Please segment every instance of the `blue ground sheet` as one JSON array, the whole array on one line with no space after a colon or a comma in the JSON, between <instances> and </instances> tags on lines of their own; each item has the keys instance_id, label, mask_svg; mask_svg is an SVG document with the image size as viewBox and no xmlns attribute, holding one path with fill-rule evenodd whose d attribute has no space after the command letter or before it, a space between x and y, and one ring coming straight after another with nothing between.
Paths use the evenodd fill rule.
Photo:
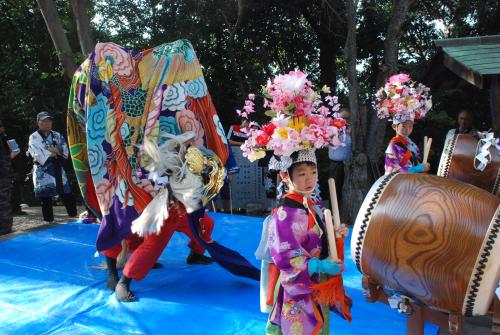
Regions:
<instances>
[{"instance_id":1,"label":"blue ground sheet","mask_svg":"<svg viewBox=\"0 0 500 335\"><path fill-rule=\"evenodd\" d=\"M151 271L144 280L132 283L132 290L140 300L130 303L121 303L105 287L107 275L105 271L95 268L105 260L102 255L97 256L94 244L98 226L75 222L19 236L0 242L0 334L211 334L264 334L267 316L259 311L259 286L258 282L232 275L216 264L206 265L186 265L188 237L180 233L175 233L160 259L164 268ZM349 323L332 314L331 334L347 334L378 335L405 334L406 317L380 303L367 303L362 296L360 275L351 259L346 259L348 269L344 276L345 286L354 303L352 312L353 322ZM257 266L260 264L253 255L260 238L263 218L211 213L216 223L213 238L222 244L236 250ZM426 324L425 335L437 334L437 327Z\"/></svg>"}]
</instances>

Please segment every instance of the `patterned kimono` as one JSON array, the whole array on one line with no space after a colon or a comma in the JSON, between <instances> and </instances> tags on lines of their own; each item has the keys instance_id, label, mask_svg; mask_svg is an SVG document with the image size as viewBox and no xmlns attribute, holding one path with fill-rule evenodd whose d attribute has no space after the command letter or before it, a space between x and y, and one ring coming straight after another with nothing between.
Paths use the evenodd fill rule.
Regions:
<instances>
[{"instance_id":1,"label":"patterned kimono","mask_svg":"<svg viewBox=\"0 0 500 335\"><path fill-rule=\"evenodd\" d=\"M62 157L52 157L48 147L56 147L65 158L69 156L68 147L64 138L61 134L53 130L45 137L41 132L37 131L30 135L28 153L34 158L33 174L34 191L36 197L50 197L64 193L71 193L71 191L63 165Z\"/></svg>"},{"instance_id":2,"label":"patterned kimono","mask_svg":"<svg viewBox=\"0 0 500 335\"><path fill-rule=\"evenodd\" d=\"M317 275L309 276L308 269L308 259L321 256L322 250L327 250L327 241L322 229L318 224L322 224L321 220L312 208L313 202L309 200L310 213L302 204L302 197L290 193L285 195L283 206L279 207L271 219L269 226L269 234L268 245L273 262L280 271L281 281L275 303L269 318L266 334L329 334L329 312L327 308L323 313L322 307L313 301L311 285L316 283L320 280ZM317 215L317 224L312 215Z\"/></svg>"},{"instance_id":3,"label":"patterned kimono","mask_svg":"<svg viewBox=\"0 0 500 335\"><path fill-rule=\"evenodd\" d=\"M385 173L388 174L398 169L401 172L408 172L408 169L419 164L419 150L417 146L410 138L406 137L395 136L391 140L385 152Z\"/></svg>"}]
</instances>

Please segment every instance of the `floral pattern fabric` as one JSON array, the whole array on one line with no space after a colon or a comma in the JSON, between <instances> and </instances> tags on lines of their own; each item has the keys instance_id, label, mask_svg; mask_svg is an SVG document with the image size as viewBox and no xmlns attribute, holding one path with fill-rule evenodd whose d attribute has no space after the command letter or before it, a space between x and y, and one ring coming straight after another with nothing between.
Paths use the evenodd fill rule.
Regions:
<instances>
[{"instance_id":1,"label":"floral pattern fabric","mask_svg":"<svg viewBox=\"0 0 500 335\"><path fill-rule=\"evenodd\" d=\"M402 138L395 136L390 142L385 152L385 173L388 174L395 171L404 172L408 172L408 169L418 164L419 155L420 155L419 149L415 143L409 138Z\"/></svg>"},{"instance_id":2,"label":"floral pattern fabric","mask_svg":"<svg viewBox=\"0 0 500 335\"><path fill-rule=\"evenodd\" d=\"M273 263L280 269L281 282L274 306L269 319L267 334L288 334L292 335L307 334L319 334L324 323L319 307L313 300L311 286L319 280L316 275L311 277L308 272L308 263L309 259L320 256L322 248L321 233L320 227L316 224L310 227L308 214L305 209L281 206L272 217L269 226L269 234L268 245Z\"/></svg>"}]
</instances>

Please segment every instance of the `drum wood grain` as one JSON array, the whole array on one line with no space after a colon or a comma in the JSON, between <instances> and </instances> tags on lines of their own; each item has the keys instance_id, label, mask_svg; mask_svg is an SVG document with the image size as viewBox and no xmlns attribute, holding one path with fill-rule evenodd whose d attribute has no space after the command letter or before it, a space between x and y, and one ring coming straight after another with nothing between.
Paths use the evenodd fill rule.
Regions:
<instances>
[{"instance_id":1,"label":"drum wood grain","mask_svg":"<svg viewBox=\"0 0 500 335\"><path fill-rule=\"evenodd\" d=\"M408 292L423 303L436 309L461 313L467 289L475 263L489 225L500 202L499 198L467 184L429 175L397 174L384 191L377 206L373 212L363 245L362 270L377 282L403 292Z\"/></svg>"},{"instance_id":2,"label":"drum wood grain","mask_svg":"<svg viewBox=\"0 0 500 335\"><path fill-rule=\"evenodd\" d=\"M462 181L476 186L500 197L499 191L500 181L499 175L500 167L500 158L498 151L495 147L490 147L491 161L482 172L474 168L474 161L476 153L478 138L471 135L455 135L454 141L447 142L442 155L443 155L441 163L448 166L440 166L438 175L448 178Z\"/></svg>"}]
</instances>

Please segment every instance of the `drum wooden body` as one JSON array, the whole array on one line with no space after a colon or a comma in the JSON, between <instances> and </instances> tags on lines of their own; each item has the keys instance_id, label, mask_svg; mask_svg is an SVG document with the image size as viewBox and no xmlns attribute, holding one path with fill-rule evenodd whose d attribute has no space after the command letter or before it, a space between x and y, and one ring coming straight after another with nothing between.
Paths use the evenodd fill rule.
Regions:
<instances>
[{"instance_id":1,"label":"drum wooden body","mask_svg":"<svg viewBox=\"0 0 500 335\"><path fill-rule=\"evenodd\" d=\"M474 168L474 161L477 149L478 138L472 135L460 134L448 137L445 143L439 166L437 175L446 178L459 180L474 185L500 197L500 158L498 151L495 147L490 147L490 151L492 160L482 172Z\"/></svg>"},{"instance_id":2,"label":"drum wooden body","mask_svg":"<svg viewBox=\"0 0 500 335\"><path fill-rule=\"evenodd\" d=\"M476 187L457 181L430 175L414 174L392 174L381 177L372 187L366 197L358 214L353 230L351 242L351 256L359 270L381 285L403 293L434 309L468 315L483 315L487 313L500 277L500 199Z\"/></svg>"}]
</instances>

